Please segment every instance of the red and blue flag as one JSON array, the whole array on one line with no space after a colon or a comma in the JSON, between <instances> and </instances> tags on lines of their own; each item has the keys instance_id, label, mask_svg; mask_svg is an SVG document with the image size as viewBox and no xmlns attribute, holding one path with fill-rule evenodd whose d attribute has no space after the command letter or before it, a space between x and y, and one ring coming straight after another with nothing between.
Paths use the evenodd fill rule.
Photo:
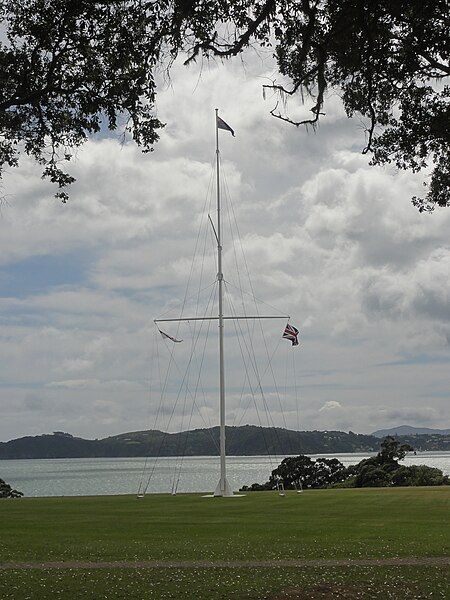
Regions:
<instances>
[{"instance_id":1,"label":"red and blue flag","mask_svg":"<svg viewBox=\"0 0 450 600\"><path fill-rule=\"evenodd\" d=\"M287 324L283 333L282 337L291 341L293 346L299 345L298 336L299 334L299 330L293 326L288 323Z\"/></svg>"}]
</instances>

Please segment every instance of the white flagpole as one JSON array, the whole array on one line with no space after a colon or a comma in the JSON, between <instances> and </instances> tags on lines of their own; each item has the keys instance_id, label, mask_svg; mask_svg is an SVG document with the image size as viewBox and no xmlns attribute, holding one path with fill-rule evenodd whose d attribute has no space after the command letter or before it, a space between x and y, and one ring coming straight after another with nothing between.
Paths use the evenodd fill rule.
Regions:
<instances>
[{"instance_id":1,"label":"white flagpole","mask_svg":"<svg viewBox=\"0 0 450 600\"><path fill-rule=\"evenodd\" d=\"M217 232L210 216L208 214L217 242L217 263L218 271L217 275L218 287L218 316L168 318L154 319L155 324L165 322L218 320L219 330L219 365L220 373L219 377L220 421L220 479L212 496L233 497L240 497L240 494L233 494L226 476L226 459L225 402L226 398L225 389L224 348L224 320L279 319L289 320L289 316L283 315L265 316L261 315L253 316L223 316L223 296L224 280L222 268L221 210L220 175L220 163L218 115L218 109L215 109L216 163L217 220ZM228 127L221 127L228 130L234 135L233 131ZM181 341L168 336L173 342Z\"/></svg>"},{"instance_id":2,"label":"white flagpole","mask_svg":"<svg viewBox=\"0 0 450 600\"><path fill-rule=\"evenodd\" d=\"M232 491L226 477L226 453L225 430L225 383L224 360L224 346L223 335L224 331L223 314L223 283L222 260L221 229L220 183L220 158L219 145L218 122L218 110L216 107L215 112L216 142L216 180L217 202L217 242L218 272L217 276L218 282L218 300L219 342L220 389L220 479L213 496L232 496Z\"/></svg>"}]
</instances>

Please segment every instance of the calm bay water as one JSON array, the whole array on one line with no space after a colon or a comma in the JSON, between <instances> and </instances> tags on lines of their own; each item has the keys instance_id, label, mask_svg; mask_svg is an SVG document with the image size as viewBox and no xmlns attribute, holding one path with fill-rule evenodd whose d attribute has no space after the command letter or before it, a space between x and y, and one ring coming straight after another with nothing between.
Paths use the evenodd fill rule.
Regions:
<instances>
[{"instance_id":1,"label":"calm bay water","mask_svg":"<svg viewBox=\"0 0 450 600\"><path fill-rule=\"evenodd\" d=\"M213 492L219 478L219 457L185 457L180 467L180 458L171 457L158 459L132 458L55 459L35 460L0 460L0 477L28 496L66 496L132 494L137 492L145 470L145 482L153 471L147 493L162 493L171 491L173 480L177 481L179 475L178 492ZM253 457L227 457L227 473L232 488L236 490L243 485L266 481L272 471L284 457L251 456ZM450 475L450 452L427 452L408 456L403 464L424 464L442 469L445 474ZM368 454L339 454L319 456L337 457L344 465L354 464L372 455ZM311 455L314 459L320 455Z\"/></svg>"}]
</instances>

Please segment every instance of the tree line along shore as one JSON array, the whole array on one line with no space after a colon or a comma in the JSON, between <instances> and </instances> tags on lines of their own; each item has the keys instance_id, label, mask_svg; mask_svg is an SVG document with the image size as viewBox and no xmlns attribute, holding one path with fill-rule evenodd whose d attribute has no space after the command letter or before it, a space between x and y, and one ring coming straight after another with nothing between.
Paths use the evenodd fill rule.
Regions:
<instances>
[{"instance_id":1,"label":"tree line along shore","mask_svg":"<svg viewBox=\"0 0 450 600\"><path fill-rule=\"evenodd\" d=\"M218 454L219 427L213 427L177 433L167 433L157 430L130 432L95 440L79 438L65 432L23 437L0 443L0 459L39 459L72 458L128 457L151 456L213 456ZM267 428L250 425L226 428L227 446L227 454L236 456L317 454L378 452L380 445L380 438L373 435L369 435L337 431L295 431L282 428ZM396 437L401 443L411 445L415 451L450 451L450 435L423 434L400 436Z\"/></svg>"}]
</instances>

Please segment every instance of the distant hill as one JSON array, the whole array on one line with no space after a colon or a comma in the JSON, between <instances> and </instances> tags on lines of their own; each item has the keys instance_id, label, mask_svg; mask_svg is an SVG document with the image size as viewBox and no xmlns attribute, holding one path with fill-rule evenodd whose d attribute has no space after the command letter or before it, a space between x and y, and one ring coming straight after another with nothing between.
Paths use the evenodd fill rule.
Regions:
<instances>
[{"instance_id":1,"label":"distant hill","mask_svg":"<svg viewBox=\"0 0 450 600\"><path fill-rule=\"evenodd\" d=\"M400 426L388 429L384 429L378 430L372 433L372 435L379 438L383 438L387 436L400 436L421 435L425 434L430 435L450 435L450 429L434 429L422 427L415 427L407 425Z\"/></svg>"},{"instance_id":2,"label":"distant hill","mask_svg":"<svg viewBox=\"0 0 450 600\"><path fill-rule=\"evenodd\" d=\"M76 437L64 432L24 437L0 443L0 459L65 458L131 457L148 456L210 456L219 454L219 427L168 434L157 430L130 432L97 440L89 440ZM263 428L251 425L226 428L227 444L227 454L236 456L345 453L356 452L374 452L379 449L380 439L374 436L336 431L293 431L280 428ZM450 450L450 436L413 435L400 437L418 450Z\"/></svg>"}]
</instances>

